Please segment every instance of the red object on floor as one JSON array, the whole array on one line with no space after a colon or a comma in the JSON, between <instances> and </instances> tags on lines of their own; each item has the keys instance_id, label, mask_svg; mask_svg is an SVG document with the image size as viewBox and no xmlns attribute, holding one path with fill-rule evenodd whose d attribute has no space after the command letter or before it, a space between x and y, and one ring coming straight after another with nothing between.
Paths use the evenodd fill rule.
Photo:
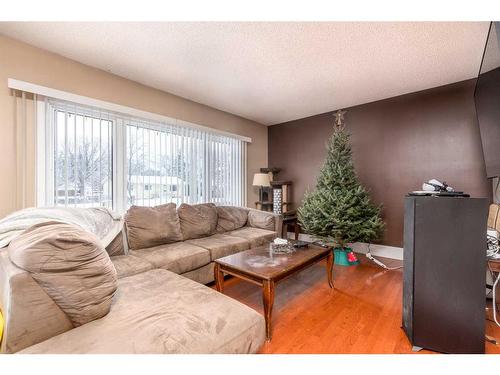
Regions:
<instances>
[{"instance_id":1,"label":"red object on floor","mask_svg":"<svg viewBox=\"0 0 500 375\"><path fill-rule=\"evenodd\" d=\"M357 262L358 260L354 252L352 251L348 253L347 256L348 261L351 263Z\"/></svg>"}]
</instances>

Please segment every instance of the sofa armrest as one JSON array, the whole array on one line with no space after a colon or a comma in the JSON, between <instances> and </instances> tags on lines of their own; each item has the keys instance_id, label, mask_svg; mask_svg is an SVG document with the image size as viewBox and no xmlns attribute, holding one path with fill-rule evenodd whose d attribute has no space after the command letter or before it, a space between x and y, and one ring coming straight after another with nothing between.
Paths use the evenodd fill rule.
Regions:
<instances>
[{"instance_id":1,"label":"sofa armrest","mask_svg":"<svg viewBox=\"0 0 500 375\"><path fill-rule=\"evenodd\" d=\"M43 341L73 328L72 323L66 315L47 294L32 277L30 273L17 267L10 261L7 248L0 248L0 305L5 323L2 342L0 348L0 353L13 353Z\"/></svg>"},{"instance_id":2,"label":"sofa armrest","mask_svg":"<svg viewBox=\"0 0 500 375\"><path fill-rule=\"evenodd\" d=\"M277 237L281 237L282 233L282 229L283 223L282 215L274 213L275 212L264 211L250 208L248 209L249 214L252 212L258 213L260 215L265 218L266 217L273 218L274 220L274 231L276 232L277 236ZM248 226L252 227L252 225L248 221L247 226Z\"/></svg>"}]
</instances>

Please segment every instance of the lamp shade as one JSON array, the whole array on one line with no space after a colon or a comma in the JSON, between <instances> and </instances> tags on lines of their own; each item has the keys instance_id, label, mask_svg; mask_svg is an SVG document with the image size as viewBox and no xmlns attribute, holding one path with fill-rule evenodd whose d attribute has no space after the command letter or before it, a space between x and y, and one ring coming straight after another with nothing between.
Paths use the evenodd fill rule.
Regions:
<instances>
[{"instance_id":1,"label":"lamp shade","mask_svg":"<svg viewBox=\"0 0 500 375\"><path fill-rule=\"evenodd\" d=\"M270 179L268 174L266 173L255 173L253 179L253 186L270 186Z\"/></svg>"}]
</instances>

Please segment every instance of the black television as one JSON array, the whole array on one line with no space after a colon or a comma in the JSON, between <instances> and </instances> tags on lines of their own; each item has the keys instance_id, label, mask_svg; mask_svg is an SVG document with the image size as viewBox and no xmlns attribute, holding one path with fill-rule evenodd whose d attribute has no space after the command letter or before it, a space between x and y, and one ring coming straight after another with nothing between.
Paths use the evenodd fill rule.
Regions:
<instances>
[{"instance_id":1,"label":"black television","mask_svg":"<svg viewBox=\"0 0 500 375\"><path fill-rule=\"evenodd\" d=\"M477 116L480 130L482 145L487 177L492 178L500 176L500 22L491 22L478 77L476 84L474 95Z\"/></svg>"}]
</instances>

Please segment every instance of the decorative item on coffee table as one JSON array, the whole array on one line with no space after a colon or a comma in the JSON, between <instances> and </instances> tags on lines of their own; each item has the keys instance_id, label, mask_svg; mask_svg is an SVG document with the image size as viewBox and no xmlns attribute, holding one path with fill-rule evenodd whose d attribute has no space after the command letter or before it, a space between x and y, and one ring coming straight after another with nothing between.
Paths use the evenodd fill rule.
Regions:
<instances>
[{"instance_id":1,"label":"decorative item on coffee table","mask_svg":"<svg viewBox=\"0 0 500 375\"><path fill-rule=\"evenodd\" d=\"M289 254L295 252L295 248L294 247L288 240L280 238L276 238L274 241L269 244L270 250L272 254Z\"/></svg>"},{"instance_id":2,"label":"decorative item on coffee table","mask_svg":"<svg viewBox=\"0 0 500 375\"><path fill-rule=\"evenodd\" d=\"M354 242L364 242L369 243L379 238L383 234L384 224L380 217L380 206L373 205L366 189L359 183L353 164L351 147L349 143L350 136L344 125L344 111L338 110L335 115L334 131L329 141L327 156L317 181L316 190L306 193L301 207L297 210L299 223L305 232L326 243L333 243L335 247L335 263L342 265L351 265L359 263L352 250L347 245Z\"/></svg>"}]
</instances>

